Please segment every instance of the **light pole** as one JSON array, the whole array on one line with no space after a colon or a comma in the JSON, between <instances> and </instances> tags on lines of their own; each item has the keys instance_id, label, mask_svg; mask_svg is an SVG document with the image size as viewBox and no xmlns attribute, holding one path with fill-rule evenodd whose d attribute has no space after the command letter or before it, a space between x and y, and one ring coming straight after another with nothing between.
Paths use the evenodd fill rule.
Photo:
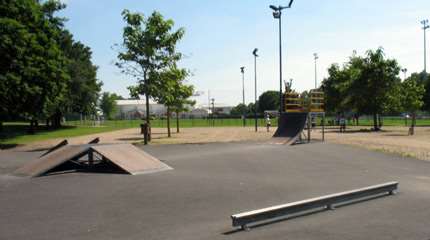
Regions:
<instances>
[{"instance_id":1,"label":"light pole","mask_svg":"<svg viewBox=\"0 0 430 240\"><path fill-rule=\"evenodd\" d=\"M429 27L430 28L428 19L424 19L426 20L422 20L421 23L423 25L424 37L424 72L426 75L426 31Z\"/></svg>"},{"instance_id":2,"label":"light pole","mask_svg":"<svg viewBox=\"0 0 430 240\"><path fill-rule=\"evenodd\" d=\"M290 2L288 6L279 6L277 7L273 5L268 6L273 10L273 16L274 18L279 20L279 65L280 76L279 83L280 89L279 93L280 105L280 115L283 111L283 106L282 87L282 38L281 29L282 31L281 24L281 20L282 10L287 8L291 8L291 6L294 0L290 0Z\"/></svg>"},{"instance_id":3,"label":"light pole","mask_svg":"<svg viewBox=\"0 0 430 240\"><path fill-rule=\"evenodd\" d=\"M244 81L244 71L245 67L240 67L240 68L242 75L242 91L243 103L242 101L243 105L243 111L242 115L243 121L243 125L245 128L246 124L246 114L245 109L246 111L245 106L246 106L245 103L245 98Z\"/></svg>"},{"instance_id":4,"label":"light pole","mask_svg":"<svg viewBox=\"0 0 430 240\"><path fill-rule=\"evenodd\" d=\"M254 109L255 125L255 129L256 133L258 131L257 120L257 87L257 65L256 60L258 56L257 53L258 49L256 47L252 52L254 56L254 65L255 83L255 100L254 105L255 111Z\"/></svg>"},{"instance_id":5,"label":"light pole","mask_svg":"<svg viewBox=\"0 0 430 240\"><path fill-rule=\"evenodd\" d=\"M312 54L314 55L315 69L315 89L317 89L317 59L319 58L317 53Z\"/></svg>"},{"instance_id":6,"label":"light pole","mask_svg":"<svg viewBox=\"0 0 430 240\"><path fill-rule=\"evenodd\" d=\"M404 76L404 80L406 80L407 68L404 68L400 70L403 72Z\"/></svg>"}]
</instances>

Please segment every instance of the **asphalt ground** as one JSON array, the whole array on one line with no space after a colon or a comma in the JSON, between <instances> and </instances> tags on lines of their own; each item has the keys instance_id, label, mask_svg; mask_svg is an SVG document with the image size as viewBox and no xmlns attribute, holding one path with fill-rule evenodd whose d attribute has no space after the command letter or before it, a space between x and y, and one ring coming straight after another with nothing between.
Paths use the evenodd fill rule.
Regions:
<instances>
[{"instance_id":1,"label":"asphalt ground","mask_svg":"<svg viewBox=\"0 0 430 240\"><path fill-rule=\"evenodd\" d=\"M30 179L11 176L12 172L27 161L38 156L41 152L18 152L6 151L0 152L0 239L137 239L331 239L410 239L425 240L430 239L430 162L390 155L347 146L322 143L289 146L251 143L213 143L215 144L164 145L144 147L145 150L171 166L174 170L135 176L115 174L69 173ZM254 227L251 231L235 231L231 226L231 214L382 183L390 181L400 181L398 195L379 198L342 207L332 211L325 211Z\"/></svg>"}]
</instances>

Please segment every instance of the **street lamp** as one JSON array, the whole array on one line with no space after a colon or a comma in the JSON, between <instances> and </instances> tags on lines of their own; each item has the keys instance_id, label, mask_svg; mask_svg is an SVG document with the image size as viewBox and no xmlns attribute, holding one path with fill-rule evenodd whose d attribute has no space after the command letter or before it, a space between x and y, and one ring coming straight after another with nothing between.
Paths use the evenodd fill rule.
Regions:
<instances>
[{"instance_id":1,"label":"street lamp","mask_svg":"<svg viewBox=\"0 0 430 240\"><path fill-rule=\"evenodd\" d=\"M279 6L277 7L273 5L268 6L273 10L273 16L275 19L279 19L279 62L280 68L279 66L280 76L279 83L280 89L279 93L280 103L280 115L283 111L283 106L282 87L282 47L281 20L282 10L287 8L291 8L291 6L294 0L290 0L289 5L287 6Z\"/></svg>"},{"instance_id":2,"label":"street lamp","mask_svg":"<svg viewBox=\"0 0 430 240\"><path fill-rule=\"evenodd\" d=\"M404 68L400 70L403 72L404 76L404 80L406 80L407 68Z\"/></svg>"},{"instance_id":3,"label":"street lamp","mask_svg":"<svg viewBox=\"0 0 430 240\"><path fill-rule=\"evenodd\" d=\"M315 69L315 89L317 89L317 59L319 58L317 53L312 54L314 55Z\"/></svg>"},{"instance_id":4,"label":"street lamp","mask_svg":"<svg viewBox=\"0 0 430 240\"><path fill-rule=\"evenodd\" d=\"M256 133L258 131L257 120L257 65L256 60L258 56L257 53L258 49L256 48L255 48L252 53L254 56L254 65L255 83L255 100L254 105L255 111L254 109L255 125L255 129Z\"/></svg>"},{"instance_id":5,"label":"street lamp","mask_svg":"<svg viewBox=\"0 0 430 240\"><path fill-rule=\"evenodd\" d=\"M424 32L424 72L426 75L426 31L429 27L430 28L428 19L424 19L426 20L422 20L421 23L423 26L423 28L422 28Z\"/></svg>"},{"instance_id":6,"label":"street lamp","mask_svg":"<svg viewBox=\"0 0 430 240\"><path fill-rule=\"evenodd\" d=\"M244 71L245 67L240 67L240 68L242 75L242 92L243 102L243 106L245 106L245 98L244 81ZM245 110L246 111L245 107L243 107L243 111L242 115L243 121L243 125L245 128L246 124L246 114Z\"/></svg>"}]
</instances>

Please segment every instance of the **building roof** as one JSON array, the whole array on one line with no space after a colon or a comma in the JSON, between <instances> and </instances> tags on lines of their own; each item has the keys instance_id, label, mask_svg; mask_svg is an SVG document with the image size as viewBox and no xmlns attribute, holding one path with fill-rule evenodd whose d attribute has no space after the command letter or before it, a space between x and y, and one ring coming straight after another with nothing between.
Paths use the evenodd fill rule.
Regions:
<instances>
[{"instance_id":1,"label":"building roof","mask_svg":"<svg viewBox=\"0 0 430 240\"><path fill-rule=\"evenodd\" d=\"M145 105L146 103L146 101L142 99L138 99L134 100L116 100L116 104L119 105ZM155 102L154 102L150 100L149 104L159 104Z\"/></svg>"}]
</instances>

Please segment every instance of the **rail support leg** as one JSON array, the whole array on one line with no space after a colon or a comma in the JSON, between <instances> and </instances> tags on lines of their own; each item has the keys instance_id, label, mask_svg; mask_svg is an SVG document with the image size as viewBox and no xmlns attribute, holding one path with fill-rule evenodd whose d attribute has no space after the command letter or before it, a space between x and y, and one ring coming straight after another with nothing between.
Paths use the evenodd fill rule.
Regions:
<instances>
[{"instance_id":1,"label":"rail support leg","mask_svg":"<svg viewBox=\"0 0 430 240\"><path fill-rule=\"evenodd\" d=\"M328 204L326 208L329 210L335 210L335 207L331 204L329 204L329 206Z\"/></svg>"},{"instance_id":2,"label":"rail support leg","mask_svg":"<svg viewBox=\"0 0 430 240\"><path fill-rule=\"evenodd\" d=\"M250 231L250 230L249 226L245 225L242 225L241 228L243 231Z\"/></svg>"},{"instance_id":3,"label":"rail support leg","mask_svg":"<svg viewBox=\"0 0 430 240\"><path fill-rule=\"evenodd\" d=\"M389 195L395 195L396 193L396 191L395 190L391 190L390 192L389 190Z\"/></svg>"}]
</instances>

